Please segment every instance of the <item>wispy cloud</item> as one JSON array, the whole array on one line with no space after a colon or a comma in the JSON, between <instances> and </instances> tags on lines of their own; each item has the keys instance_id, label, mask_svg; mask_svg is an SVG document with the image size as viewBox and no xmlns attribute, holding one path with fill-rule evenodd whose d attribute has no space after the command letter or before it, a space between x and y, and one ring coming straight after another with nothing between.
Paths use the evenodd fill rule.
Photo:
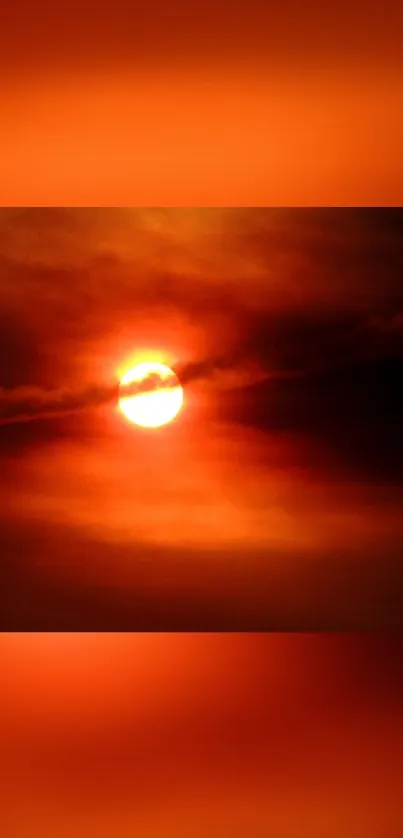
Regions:
<instances>
[{"instance_id":1,"label":"wispy cloud","mask_svg":"<svg viewBox=\"0 0 403 838\"><path fill-rule=\"evenodd\" d=\"M236 364L237 358L229 355L221 358L211 358L177 365L171 376L164 377L152 372L141 380L125 384L114 383L108 384L94 384L73 388L64 388L46 389L38 387L18 387L11 389L0 389L0 425L18 423L75 412L109 403L117 402L120 398L130 397L144 393L178 386L178 376L183 387L193 382L211 378L217 372L230 372ZM239 365L238 376L243 373ZM230 381L234 382L234 377L230 376Z\"/></svg>"}]
</instances>

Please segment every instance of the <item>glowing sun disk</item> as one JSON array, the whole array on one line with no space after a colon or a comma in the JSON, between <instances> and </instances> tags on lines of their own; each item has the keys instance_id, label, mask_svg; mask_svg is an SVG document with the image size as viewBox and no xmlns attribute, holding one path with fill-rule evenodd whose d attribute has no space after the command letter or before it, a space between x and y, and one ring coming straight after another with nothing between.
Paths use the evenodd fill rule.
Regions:
<instances>
[{"instance_id":1,"label":"glowing sun disk","mask_svg":"<svg viewBox=\"0 0 403 838\"><path fill-rule=\"evenodd\" d=\"M121 387L137 383L139 384L139 392L127 395L122 395L119 400L120 409L129 421L143 427L154 428L159 427L173 420L178 413L183 403L183 389L175 373L166 365L155 362L144 362L134 366L125 373L120 382ZM147 379L150 379L150 389L141 389L141 385L147 386ZM158 388L158 381L162 383Z\"/></svg>"}]
</instances>

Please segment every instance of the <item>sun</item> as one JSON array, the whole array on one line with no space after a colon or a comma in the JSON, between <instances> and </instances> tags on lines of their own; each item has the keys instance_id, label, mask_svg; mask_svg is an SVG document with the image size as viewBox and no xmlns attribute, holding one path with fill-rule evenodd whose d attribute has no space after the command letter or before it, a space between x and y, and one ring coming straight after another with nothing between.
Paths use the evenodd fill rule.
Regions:
<instances>
[{"instance_id":1,"label":"sun","mask_svg":"<svg viewBox=\"0 0 403 838\"><path fill-rule=\"evenodd\" d=\"M177 376L168 366L157 362L144 362L134 366L125 373L120 382L120 389L119 408L128 420L142 427L156 428L166 424L175 418L183 404L183 389ZM123 395L128 385L134 385L129 390L128 395Z\"/></svg>"}]
</instances>

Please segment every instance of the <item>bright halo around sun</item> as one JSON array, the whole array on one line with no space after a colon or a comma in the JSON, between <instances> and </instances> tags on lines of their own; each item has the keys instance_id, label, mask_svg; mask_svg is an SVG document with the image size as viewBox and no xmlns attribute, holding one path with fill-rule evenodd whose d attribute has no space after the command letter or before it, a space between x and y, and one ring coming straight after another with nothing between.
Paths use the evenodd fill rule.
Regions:
<instances>
[{"instance_id":1,"label":"bright halo around sun","mask_svg":"<svg viewBox=\"0 0 403 838\"><path fill-rule=\"evenodd\" d=\"M119 407L128 420L142 427L156 428L166 424L175 418L183 404L183 389L177 376L168 366L155 362L143 362L131 368L125 373L120 382L121 391L125 386L138 383L139 390L128 395L121 395L119 399Z\"/></svg>"}]
</instances>

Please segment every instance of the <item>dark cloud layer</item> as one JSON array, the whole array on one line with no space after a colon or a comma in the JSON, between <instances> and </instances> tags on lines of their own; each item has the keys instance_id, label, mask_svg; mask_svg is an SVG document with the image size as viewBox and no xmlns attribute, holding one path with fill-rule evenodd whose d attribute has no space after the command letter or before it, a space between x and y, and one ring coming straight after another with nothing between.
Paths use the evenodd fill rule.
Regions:
<instances>
[{"instance_id":1,"label":"dark cloud layer","mask_svg":"<svg viewBox=\"0 0 403 838\"><path fill-rule=\"evenodd\" d=\"M2 557L1 585L8 593L1 610L0 631L296 631L367 631L398 630L401 625L402 596L400 590L402 554L396 538L373 555L355 544L339 547L340 555L335 559L333 544L329 544L321 555L295 554L289 549L282 556L277 547L223 550L147 545L141 542L128 544L109 544L82 531L73 533L69 527L49 526L28 523L18 534L13 523L2 523L0 541ZM101 568L114 567L113 575L95 577L93 569L98 563ZM86 580L76 581L79 564L91 567ZM132 568L127 578L122 571L124 566ZM50 567L57 558L58 571ZM32 563L33 552L38 558ZM70 576L64 572L70 566Z\"/></svg>"}]
</instances>

